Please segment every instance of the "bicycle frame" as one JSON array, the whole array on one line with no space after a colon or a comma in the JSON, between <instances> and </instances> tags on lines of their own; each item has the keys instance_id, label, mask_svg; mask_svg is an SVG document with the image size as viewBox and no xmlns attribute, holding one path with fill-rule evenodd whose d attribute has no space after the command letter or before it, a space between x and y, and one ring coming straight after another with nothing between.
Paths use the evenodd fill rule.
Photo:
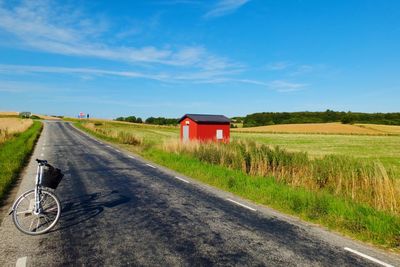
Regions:
<instances>
[{"instance_id":1,"label":"bicycle frame","mask_svg":"<svg viewBox=\"0 0 400 267\"><path fill-rule=\"evenodd\" d=\"M41 201L40 197L41 191L41 185L43 174L43 164L38 164L36 175L35 184L35 201L34 214L37 215L41 212L41 207L40 205Z\"/></svg>"}]
</instances>

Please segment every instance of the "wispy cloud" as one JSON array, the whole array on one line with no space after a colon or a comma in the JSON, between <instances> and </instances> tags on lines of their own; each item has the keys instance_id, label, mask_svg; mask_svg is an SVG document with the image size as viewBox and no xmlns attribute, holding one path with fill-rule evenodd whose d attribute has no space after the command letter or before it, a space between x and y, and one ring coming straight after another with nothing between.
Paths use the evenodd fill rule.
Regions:
<instances>
[{"instance_id":1,"label":"wispy cloud","mask_svg":"<svg viewBox=\"0 0 400 267\"><path fill-rule=\"evenodd\" d=\"M276 80L269 83L268 82L268 87L275 90L279 92L289 92L298 91L306 87L309 84L289 82L282 80Z\"/></svg>"},{"instance_id":2,"label":"wispy cloud","mask_svg":"<svg viewBox=\"0 0 400 267\"><path fill-rule=\"evenodd\" d=\"M219 17L232 13L236 10L250 1L251 0L220 0L215 6L204 15L204 18L212 18Z\"/></svg>"},{"instance_id":3,"label":"wispy cloud","mask_svg":"<svg viewBox=\"0 0 400 267\"><path fill-rule=\"evenodd\" d=\"M215 79L222 79L226 80L234 71L201 70L196 72L170 72L148 73L138 71L112 70L93 68L76 68L66 67L44 66L20 65L8 65L2 64L0 67L0 74L17 75L35 73L42 73L65 74L79 75L80 77L103 76L114 76L128 78L140 78L165 82L190 82L211 81Z\"/></svg>"},{"instance_id":4,"label":"wispy cloud","mask_svg":"<svg viewBox=\"0 0 400 267\"><path fill-rule=\"evenodd\" d=\"M269 64L266 66L267 70L277 71L284 70L294 65L293 63L286 61L281 61L277 62Z\"/></svg>"},{"instance_id":5,"label":"wispy cloud","mask_svg":"<svg viewBox=\"0 0 400 267\"><path fill-rule=\"evenodd\" d=\"M186 82L201 84L241 83L259 86L274 90L280 92L285 92L298 91L309 85L307 84L290 82L282 80L267 81L263 81L251 79L241 79L232 77L235 73L235 71L209 71L187 72L173 73L175 72L161 72L156 74L152 74L136 71L122 71L93 68L77 68L65 67L43 66L17 65L8 65L2 64L0 67L0 74L5 75L22 75L40 73L46 73L70 75L76 75L83 79L93 79L93 76L113 76L131 79L145 79L154 80L166 83L188 83ZM18 84L2 84L4 87L0 87L0 91L15 92L21 91L18 88ZM27 86L22 86L22 91L24 91Z\"/></svg>"},{"instance_id":6,"label":"wispy cloud","mask_svg":"<svg viewBox=\"0 0 400 267\"><path fill-rule=\"evenodd\" d=\"M139 72L127 71L119 71L107 70L92 68L74 68L62 67L40 66L14 65L0 65L0 73L16 74L37 73L47 73L68 74L91 75L103 75L124 77L133 78L143 78L157 80L162 80L167 78L167 76L162 74L156 75L147 74Z\"/></svg>"},{"instance_id":7,"label":"wispy cloud","mask_svg":"<svg viewBox=\"0 0 400 267\"><path fill-rule=\"evenodd\" d=\"M157 64L175 67L186 67L201 69L219 69L236 68L240 65L226 58L215 55L209 52L202 46L185 46L181 45L161 48L151 45L139 47L111 46L100 37L108 31L106 19L90 20L78 12L67 8L56 6L54 2L40 1L22 1L19 5L6 6L0 2L0 29L16 37L19 45L23 47L58 54L85 57L92 57L122 62L142 64ZM122 32L122 36L133 32Z\"/></svg>"}]
</instances>

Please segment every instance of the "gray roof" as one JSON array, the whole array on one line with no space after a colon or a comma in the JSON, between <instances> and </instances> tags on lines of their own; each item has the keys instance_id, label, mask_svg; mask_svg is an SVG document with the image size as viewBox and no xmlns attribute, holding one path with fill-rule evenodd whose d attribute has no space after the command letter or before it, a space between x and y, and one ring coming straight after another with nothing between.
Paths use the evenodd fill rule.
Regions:
<instances>
[{"instance_id":1,"label":"gray roof","mask_svg":"<svg viewBox=\"0 0 400 267\"><path fill-rule=\"evenodd\" d=\"M178 121L180 122L186 118L189 118L198 123L215 123L228 124L230 123L230 119L225 116L221 115L217 115L199 114L186 114Z\"/></svg>"}]
</instances>

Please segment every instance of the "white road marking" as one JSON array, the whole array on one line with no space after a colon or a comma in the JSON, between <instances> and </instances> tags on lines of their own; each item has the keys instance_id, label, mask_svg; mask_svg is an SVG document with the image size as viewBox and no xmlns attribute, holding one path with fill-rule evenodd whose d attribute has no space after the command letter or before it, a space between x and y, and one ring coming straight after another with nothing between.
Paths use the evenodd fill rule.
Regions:
<instances>
[{"instance_id":1,"label":"white road marking","mask_svg":"<svg viewBox=\"0 0 400 267\"><path fill-rule=\"evenodd\" d=\"M44 155L45 154L41 153L40 156L43 157Z\"/></svg>"},{"instance_id":2,"label":"white road marking","mask_svg":"<svg viewBox=\"0 0 400 267\"><path fill-rule=\"evenodd\" d=\"M150 164L145 164L148 166L152 168L156 169L156 167Z\"/></svg>"},{"instance_id":3,"label":"white road marking","mask_svg":"<svg viewBox=\"0 0 400 267\"><path fill-rule=\"evenodd\" d=\"M186 183L190 183L190 182L180 177L176 176L175 177L175 178L182 181Z\"/></svg>"},{"instance_id":4,"label":"white road marking","mask_svg":"<svg viewBox=\"0 0 400 267\"><path fill-rule=\"evenodd\" d=\"M111 146L107 145L108 148L113 148Z\"/></svg>"},{"instance_id":5,"label":"white road marking","mask_svg":"<svg viewBox=\"0 0 400 267\"><path fill-rule=\"evenodd\" d=\"M136 158L130 155L127 156L130 158L134 159Z\"/></svg>"},{"instance_id":6,"label":"white road marking","mask_svg":"<svg viewBox=\"0 0 400 267\"><path fill-rule=\"evenodd\" d=\"M346 250L360 256L365 258L376 263L386 267L393 267L395 266L386 263L377 259L362 253L347 247L344 247L344 250Z\"/></svg>"},{"instance_id":7,"label":"white road marking","mask_svg":"<svg viewBox=\"0 0 400 267\"><path fill-rule=\"evenodd\" d=\"M18 258L16 263L16 267L24 267L26 266L27 258L28 257L20 257L22 258Z\"/></svg>"},{"instance_id":8,"label":"white road marking","mask_svg":"<svg viewBox=\"0 0 400 267\"><path fill-rule=\"evenodd\" d=\"M117 149L113 149L117 152L121 152Z\"/></svg>"},{"instance_id":9,"label":"white road marking","mask_svg":"<svg viewBox=\"0 0 400 267\"><path fill-rule=\"evenodd\" d=\"M253 211L255 211L257 210L253 208L238 202L229 198L227 198L227 200L236 204L243 207Z\"/></svg>"}]
</instances>

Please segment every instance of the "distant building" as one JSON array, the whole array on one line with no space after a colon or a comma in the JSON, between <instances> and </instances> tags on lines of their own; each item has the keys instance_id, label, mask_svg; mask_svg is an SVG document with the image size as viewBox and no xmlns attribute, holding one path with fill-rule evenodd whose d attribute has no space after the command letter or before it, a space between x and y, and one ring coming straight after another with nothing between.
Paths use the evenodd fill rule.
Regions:
<instances>
[{"instance_id":1,"label":"distant building","mask_svg":"<svg viewBox=\"0 0 400 267\"><path fill-rule=\"evenodd\" d=\"M180 134L181 140L186 141L192 140L207 141L229 142L230 136L230 119L222 115L191 114L185 114L179 121L181 127Z\"/></svg>"},{"instance_id":2,"label":"distant building","mask_svg":"<svg viewBox=\"0 0 400 267\"><path fill-rule=\"evenodd\" d=\"M31 112L20 112L19 115L20 117L25 118L30 118L31 116Z\"/></svg>"}]
</instances>

